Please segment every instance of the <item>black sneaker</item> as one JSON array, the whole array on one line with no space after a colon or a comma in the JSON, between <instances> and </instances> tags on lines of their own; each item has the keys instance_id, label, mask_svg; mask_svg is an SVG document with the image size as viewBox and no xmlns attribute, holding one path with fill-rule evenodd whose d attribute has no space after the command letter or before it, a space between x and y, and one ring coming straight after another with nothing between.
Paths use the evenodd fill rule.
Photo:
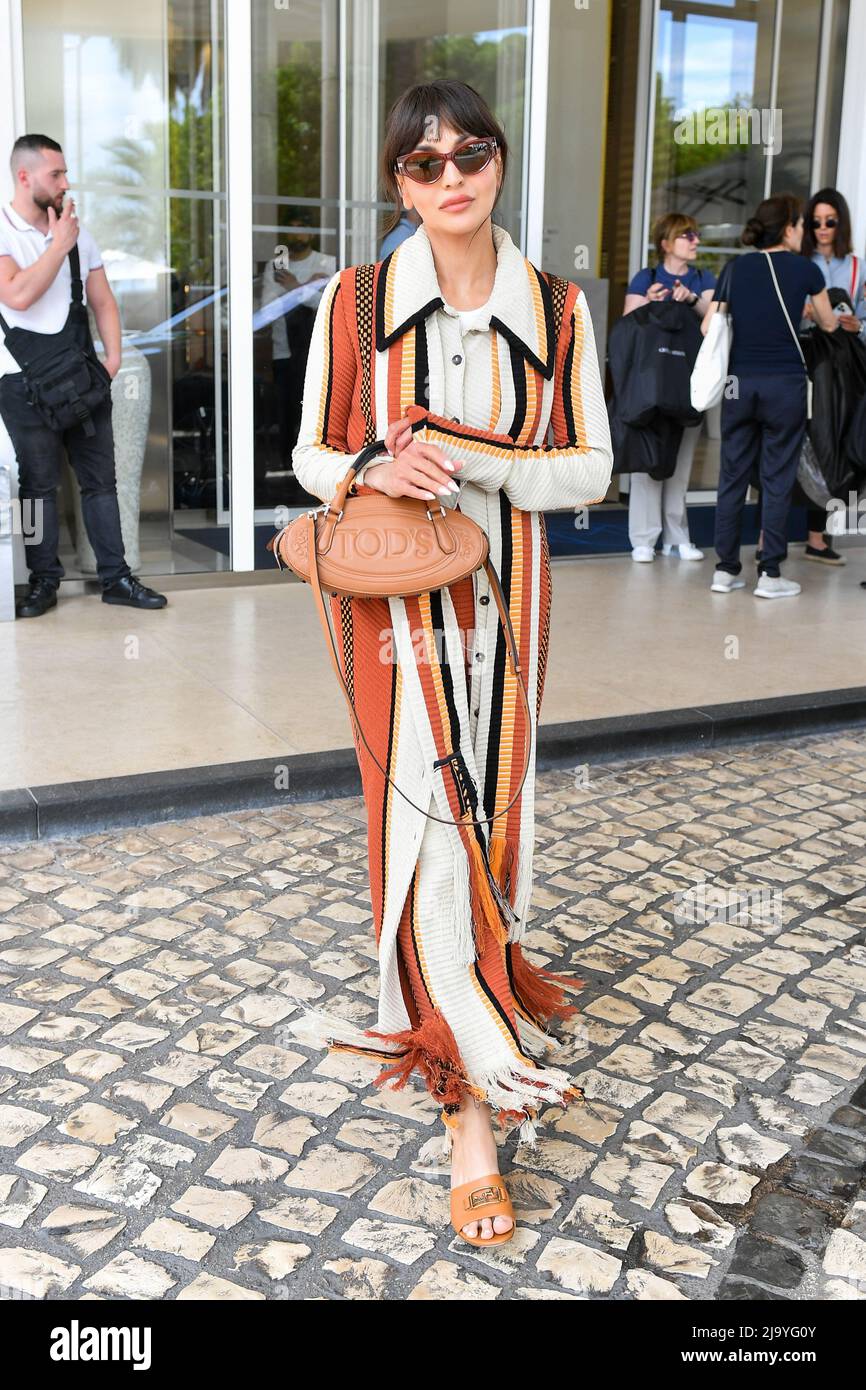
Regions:
<instances>
[{"instance_id":1,"label":"black sneaker","mask_svg":"<svg viewBox=\"0 0 866 1390\"><path fill-rule=\"evenodd\" d=\"M24 618L40 616L53 607L57 605L57 586L48 580L40 578L30 581L27 593L16 601L15 610L17 618Z\"/></svg>"},{"instance_id":2,"label":"black sneaker","mask_svg":"<svg viewBox=\"0 0 866 1390\"><path fill-rule=\"evenodd\" d=\"M102 599L103 603L116 604L151 609L161 608L167 605L167 597L145 586L134 576L130 575L122 578L103 590Z\"/></svg>"}]
</instances>

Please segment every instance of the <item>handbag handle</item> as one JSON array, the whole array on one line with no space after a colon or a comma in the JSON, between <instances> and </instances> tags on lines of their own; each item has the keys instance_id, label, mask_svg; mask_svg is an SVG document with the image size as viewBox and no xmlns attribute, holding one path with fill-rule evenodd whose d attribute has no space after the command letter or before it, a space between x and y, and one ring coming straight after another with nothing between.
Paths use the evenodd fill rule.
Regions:
<instances>
[{"instance_id":1,"label":"handbag handle","mask_svg":"<svg viewBox=\"0 0 866 1390\"><path fill-rule=\"evenodd\" d=\"M479 818L463 817L459 822L433 815L419 806L398 787L374 754L360 724L351 695L341 669L335 641L325 604L319 575L314 513L307 512L307 522L309 537L310 581L315 597L320 620L327 636L329 654L347 703L352 721L372 760L397 793L428 818L449 825L467 825L486 824L506 814L521 794L528 770L531 752L531 712L521 673L521 667L512 625L499 578L489 558L484 560L484 567L491 585L505 637L510 666L516 681L525 718L524 756L522 774L516 792L505 808L490 817ZM354 460L337 493L345 495L345 488L362 463L371 450L381 450L381 440L369 446ZM459 764L455 775L460 779ZM456 756L452 754L445 761L449 761Z\"/></svg>"}]
</instances>

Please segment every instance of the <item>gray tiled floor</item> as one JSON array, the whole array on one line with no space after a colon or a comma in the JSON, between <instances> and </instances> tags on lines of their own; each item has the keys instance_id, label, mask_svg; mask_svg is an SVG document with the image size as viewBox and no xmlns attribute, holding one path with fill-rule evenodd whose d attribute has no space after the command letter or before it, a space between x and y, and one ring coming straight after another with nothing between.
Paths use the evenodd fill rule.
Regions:
<instances>
[{"instance_id":1,"label":"gray tiled floor","mask_svg":"<svg viewBox=\"0 0 866 1390\"><path fill-rule=\"evenodd\" d=\"M507 1135L500 1155L519 1216L515 1240L491 1252L467 1247L450 1230L438 1108L418 1080L401 1092L373 1087L377 1064L306 1045L290 993L374 1024L376 975L362 802L342 799L0 849L0 1295L6 1298L340 1298L861 1299L866 1297L866 946L866 730L837 734L633 763L540 775L534 918L528 944L536 959L585 978L580 1014L561 1030L557 1058L586 1089L586 1106L542 1111L543 1132L534 1150Z\"/></svg>"}]
</instances>

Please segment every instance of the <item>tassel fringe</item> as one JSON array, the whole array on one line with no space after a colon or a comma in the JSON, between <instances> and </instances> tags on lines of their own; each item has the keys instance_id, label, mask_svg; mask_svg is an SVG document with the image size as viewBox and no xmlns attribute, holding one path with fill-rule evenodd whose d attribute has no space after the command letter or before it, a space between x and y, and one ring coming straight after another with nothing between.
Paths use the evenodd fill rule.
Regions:
<instances>
[{"instance_id":1,"label":"tassel fringe","mask_svg":"<svg viewBox=\"0 0 866 1390\"><path fill-rule=\"evenodd\" d=\"M510 890L514 885L510 881L513 876L515 853L513 841L502 836L491 838L488 849L488 856L491 872L505 895L510 896Z\"/></svg>"},{"instance_id":2,"label":"tassel fringe","mask_svg":"<svg viewBox=\"0 0 866 1390\"><path fill-rule=\"evenodd\" d=\"M578 1006L568 1002L563 992L567 988L578 992L588 983L582 979L553 973L536 966L524 956L522 946L517 942L508 942L506 949L508 971L515 1002L524 1009L533 1023L538 1027L555 1017L564 1019L580 1012Z\"/></svg>"},{"instance_id":3,"label":"tassel fringe","mask_svg":"<svg viewBox=\"0 0 866 1390\"><path fill-rule=\"evenodd\" d=\"M562 1045L559 1040L541 1029L520 1010L517 1005L516 1016L518 1034L521 1044L525 1050L537 1057L548 1052L555 1052L561 1049Z\"/></svg>"},{"instance_id":4,"label":"tassel fringe","mask_svg":"<svg viewBox=\"0 0 866 1390\"><path fill-rule=\"evenodd\" d=\"M312 1006L306 1001L293 995L284 995L302 1011L304 1025L303 1032L298 1034L298 1040L310 1046L329 1046L338 1044L341 1050L357 1051L365 1054L387 1058L392 1055L394 1049L374 1048L370 1043L370 1032L360 1028L343 1019ZM295 1029L290 1025L301 1020L287 1020L279 1031L291 1032L295 1037Z\"/></svg>"},{"instance_id":5,"label":"tassel fringe","mask_svg":"<svg viewBox=\"0 0 866 1390\"><path fill-rule=\"evenodd\" d=\"M546 1101L564 1108L570 1103L585 1104L584 1089L575 1085L564 1071L554 1068L540 1067L533 1073L511 1067L483 1074L478 1080L485 1093L485 1098L495 1112L494 1117L501 1126L510 1118L521 1119L520 1141L533 1145L537 1142L538 1133L534 1123L539 1102Z\"/></svg>"},{"instance_id":6,"label":"tassel fringe","mask_svg":"<svg viewBox=\"0 0 866 1390\"><path fill-rule=\"evenodd\" d=\"M469 830L470 890L471 911L476 937L476 952L479 957L484 952L483 935L485 927L492 932L496 940L503 944L507 939L507 924L503 920L500 902L494 894L495 882L492 878L482 849L474 833ZM496 885L497 896L499 891Z\"/></svg>"},{"instance_id":7,"label":"tassel fringe","mask_svg":"<svg viewBox=\"0 0 866 1390\"><path fill-rule=\"evenodd\" d=\"M482 1100L483 1094L462 1073L462 1061L457 1042L447 1021L438 1009L422 1021L418 1028L387 1034L369 1030L369 1036L392 1042L406 1049L405 1054L399 1060L379 1074L374 1083L378 1087L391 1078L395 1078L392 1089L400 1089L405 1086L412 1072L417 1069L422 1075L430 1093L444 1105L459 1105L465 1090Z\"/></svg>"}]
</instances>

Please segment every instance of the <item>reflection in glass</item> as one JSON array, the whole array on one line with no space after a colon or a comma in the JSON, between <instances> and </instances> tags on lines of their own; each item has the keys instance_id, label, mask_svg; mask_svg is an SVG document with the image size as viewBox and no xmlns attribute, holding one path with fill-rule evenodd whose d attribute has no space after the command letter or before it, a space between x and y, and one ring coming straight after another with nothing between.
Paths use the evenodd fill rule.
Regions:
<instances>
[{"instance_id":1,"label":"reflection in glass","mask_svg":"<svg viewBox=\"0 0 866 1390\"><path fill-rule=\"evenodd\" d=\"M736 0L715 10L703 3L692 5L675 0L663 0L658 19L655 84L655 117L650 222L672 210L692 215L700 224L704 248L698 263L715 269L727 258L720 248L733 248L748 216L764 195L766 145L761 138L770 131L758 121L734 117L737 112L769 110L775 0ZM708 253L710 247L719 248L715 256Z\"/></svg>"},{"instance_id":2,"label":"reflection in glass","mask_svg":"<svg viewBox=\"0 0 866 1390\"><path fill-rule=\"evenodd\" d=\"M52 0L22 0L27 129L45 132L62 143L79 216L94 236L121 312L124 362L113 392L118 493L127 559L135 573L156 574L228 567L228 486L223 461L226 455L225 291L221 140L219 126L222 46L218 26L222 7L207 0L168 0L164 6L144 7L132 0L78 0L74 6L59 6ZM81 526L77 488L70 470L63 486L71 501L62 557L69 577L93 573L93 558Z\"/></svg>"}]
</instances>

